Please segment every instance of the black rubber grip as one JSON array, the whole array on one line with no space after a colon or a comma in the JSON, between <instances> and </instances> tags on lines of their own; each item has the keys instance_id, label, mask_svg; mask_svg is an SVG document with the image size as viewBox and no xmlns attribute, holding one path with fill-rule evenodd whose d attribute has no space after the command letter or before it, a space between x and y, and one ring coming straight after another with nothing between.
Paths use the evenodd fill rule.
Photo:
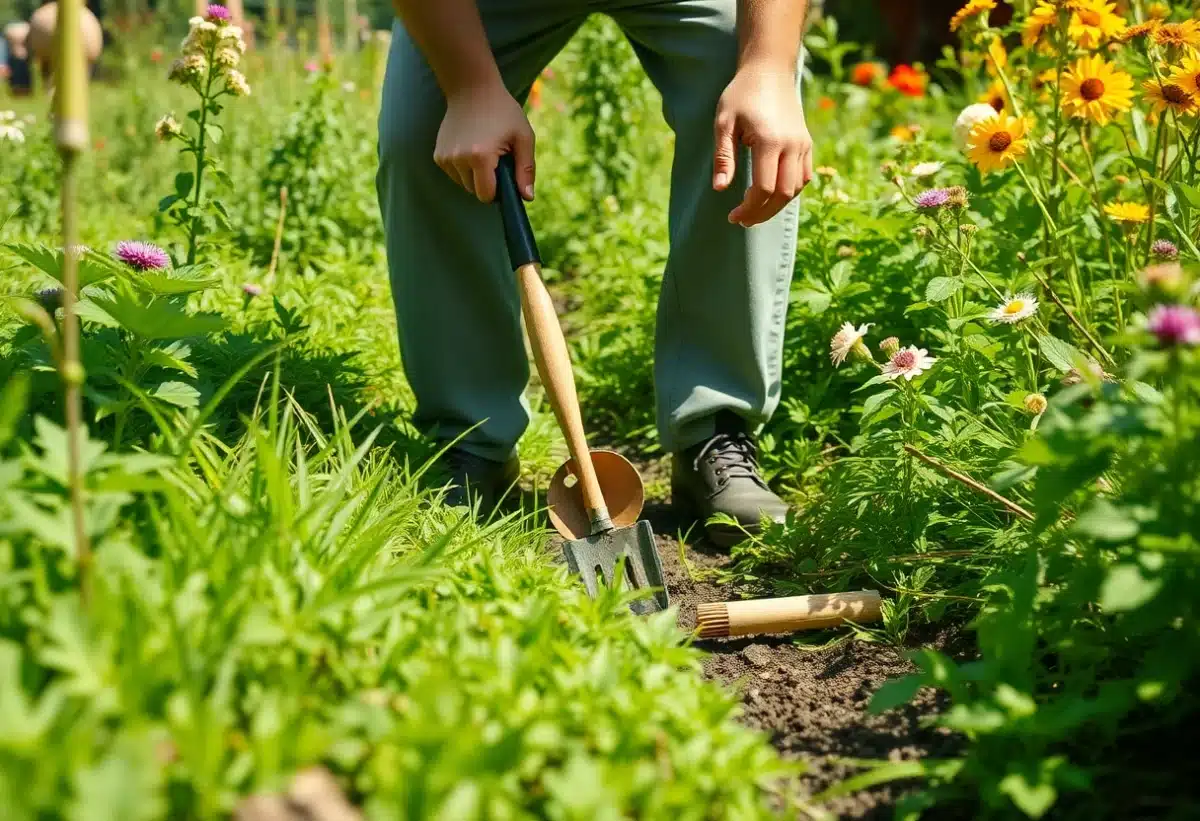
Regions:
<instances>
[{"instance_id":1,"label":"black rubber grip","mask_svg":"<svg viewBox=\"0 0 1200 821\"><path fill-rule=\"evenodd\" d=\"M515 175L515 162L511 154L500 155L496 173L497 181L497 201L500 207L509 257L514 271L525 264L541 262L530 222L528 218L523 200L518 190Z\"/></svg>"}]
</instances>

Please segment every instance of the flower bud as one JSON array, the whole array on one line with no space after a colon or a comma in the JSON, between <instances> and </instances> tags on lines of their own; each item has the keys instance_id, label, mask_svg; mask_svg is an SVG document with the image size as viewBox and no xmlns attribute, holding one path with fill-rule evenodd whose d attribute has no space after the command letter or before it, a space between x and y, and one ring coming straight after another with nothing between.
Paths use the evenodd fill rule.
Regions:
<instances>
[{"instance_id":1,"label":"flower bud","mask_svg":"<svg viewBox=\"0 0 1200 821\"><path fill-rule=\"evenodd\" d=\"M163 116L156 124L155 131L157 138L161 141L165 141L182 134L182 129L180 125L170 114Z\"/></svg>"},{"instance_id":2,"label":"flower bud","mask_svg":"<svg viewBox=\"0 0 1200 821\"><path fill-rule=\"evenodd\" d=\"M1040 415L1045 412L1048 406L1048 402L1045 396L1039 393L1031 393L1024 397L1023 404L1026 410L1030 413L1036 415Z\"/></svg>"},{"instance_id":3,"label":"flower bud","mask_svg":"<svg viewBox=\"0 0 1200 821\"><path fill-rule=\"evenodd\" d=\"M880 342L879 348L886 356L891 357L900 350L900 342L898 338L894 336L886 338Z\"/></svg>"}]
</instances>

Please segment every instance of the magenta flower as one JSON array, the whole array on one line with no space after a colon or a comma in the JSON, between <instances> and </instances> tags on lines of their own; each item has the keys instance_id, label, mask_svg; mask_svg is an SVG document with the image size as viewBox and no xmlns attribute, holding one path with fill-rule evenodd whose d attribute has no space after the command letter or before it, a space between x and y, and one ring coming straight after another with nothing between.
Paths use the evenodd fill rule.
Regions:
<instances>
[{"instance_id":1,"label":"magenta flower","mask_svg":"<svg viewBox=\"0 0 1200 821\"><path fill-rule=\"evenodd\" d=\"M160 270L166 268L170 265L170 259L166 251L153 244L140 241L122 241L117 244L114 255L118 260L139 271L154 270Z\"/></svg>"},{"instance_id":2,"label":"magenta flower","mask_svg":"<svg viewBox=\"0 0 1200 821\"><path fill-rule=\"evenodd\" d=\"M1200 344L1200 313L1189 306L1181 305L1157 305L1148 316L1147 329L1156 336L1162 346L1192 345Z\"/></svg>"},{"instance_id":3,"label":"magenta flower","mask_svg":"<svg viewBox=\"0 0 1200 821\"><path fill-rule=\"evenodd\" d=\"M263 290L260 285L253 283L245 283L242 287L243 293L250 298L256 297L261 295Z\"/></svg>"},{"instance_id":4,"label":"magenta flower","mask_svg":"<svg viewBox=\"0 0 1200 821\"><path fill-rule=\"evenodd\" d=\"M205 19L210 22L218 23L227 22L231 19L231 11L226 7L219 4L211 4L206 7Z\"/></svg>"},{"instance_id":5,"label":"magenta flower","mask_svg":"<svg viewBox=\"0 0 1200 821\"><path fill-rule=\"evenodd\" d=\"M1169 240L1159 239L1154 242L1151 247L1151 252L1154 257L1161 260L1175 260L1179 254L1177 246Z\"/></svg>"},{"instance_id":6,"label":"magenta flower","mask_svg":"<svg viewBox=\"0 0 1200 821\"><path fill-rule=\"evenodd\" d=\"M305 72L314 73L319 70L319 66L316 60L308 60L304 65Z\"/></svg>"},{"instance_id":7,"label":"magenta flower","mask_svg":"<svg viewBox=\"0 0 1200 821\"><path fill-rule=\"evenodd\" d=\"M943 188L925 190L918 194L914 200L916 207L923 209L934 209L943 207L949 203L950 199L950 190Z\"/></svg>"}]
</instances>

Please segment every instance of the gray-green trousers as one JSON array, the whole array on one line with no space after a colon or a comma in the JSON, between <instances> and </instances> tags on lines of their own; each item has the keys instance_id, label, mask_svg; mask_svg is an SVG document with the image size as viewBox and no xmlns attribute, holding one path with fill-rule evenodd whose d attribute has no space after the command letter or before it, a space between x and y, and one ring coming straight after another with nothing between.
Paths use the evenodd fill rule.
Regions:
<instances>
[{"instance_id":1,"label":"gray-green trousers","mask_svg":"<svg viewBox=\"0 0 1200 821\"><path fill-rule=\"evenodd\" d=\"M728 223L727 214L739 203L750 180L745 155L739 159L736 184L720 194L712 189L715 106L736 68L735 0L477 0L505 85L522 100L539 74L592 11L609 14L623 29L664 100L664 116L676 134L669 216L670 249L657 314L655 370L658 429L664 450L679 451L712 435L714 413L730 409L756 425L766 421L779 402L784 324L796 242L797 208L795 201L769 222L747 229ZM514 276L507 259L498 209L465 192L435 165L432 152L446 105L429 66L399 21L394 26L380 115L378 188L404 367L417 401L414 424L438 439L455 438L469 430L463 446L480 456L501 461L512 453L529 420L522 395L529 376Z\"/></svg>"}]
</instances>

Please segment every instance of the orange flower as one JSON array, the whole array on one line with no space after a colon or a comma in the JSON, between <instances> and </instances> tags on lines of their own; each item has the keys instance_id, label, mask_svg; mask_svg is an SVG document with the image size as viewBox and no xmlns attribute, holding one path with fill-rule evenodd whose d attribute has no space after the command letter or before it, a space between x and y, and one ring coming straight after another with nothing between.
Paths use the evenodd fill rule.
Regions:
<instances>
[{"instance_id":1,"label":"orange flower","mask_svg":"<svg viewBox=\"0 0 1200 821\"><path fill-rule=\"evenodd\" d=\"M915 135L913 130L909 127L904 125L896 125L890 131L890 136L901 142L908 142L913 140Z\"/></svg>"},{"instance_id":2,"label":"orange flower","mask_svg":"<svg viewBox=\"0 0 1200 821\"><path fill-rule=\"evenodd\" d=\"M916 97L924 97L928 77L924 72L907 65L902 64L896 66L887 80L888 85L895 89L905 96Z\"/></svg>"},{"instance_id":3,"label":"orange flower","mask_svg":"<svg viewBox=\"0 0 1200 821\"><path fill-rule=\"evenodd\" d=\"M836 109L836 102L831 98L827 96L821 96L818 101L818 106L820 110L826 111Z\"/></svg>"},{"instance_id":4,"label":"orange flower","mask_svg":"<svg viewBox=\"0 0 1200 821\"><path fill-rule=\"evenodd\" d=\"M861 62L854 65L851 70L851 82L860 86L872 86L882 76L883 72L882 68L878 63L872 62Z\"/></svg>"},{"instance_id":5,"label":"orange flower","mask_svg":"<svg viewBox=\"0 0 1200 821\"><path fill-rule=\"evenodd\" d=\"M534 81L530 90L529 97L529 103L532 109L537 109L541 107L542 89L542 83L540 78Z\"/></svg>"}]
</instances>

